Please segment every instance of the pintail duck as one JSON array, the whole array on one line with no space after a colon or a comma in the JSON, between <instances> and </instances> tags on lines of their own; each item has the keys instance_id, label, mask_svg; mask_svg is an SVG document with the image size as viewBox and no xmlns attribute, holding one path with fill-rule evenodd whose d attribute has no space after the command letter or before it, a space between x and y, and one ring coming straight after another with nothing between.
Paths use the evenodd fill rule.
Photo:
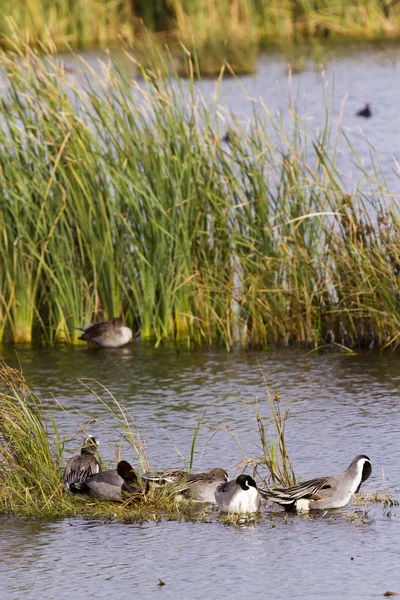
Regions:
<instances>
[{"instance_id":1,"label":"pintail duck","mask_svg":"<svg viewBox=\"0 0 400 600\"><path fill-rule=\"evenodd\" d=\"M220 511L224 513L235 513L240 514L255 513L259 511L260 505L260 497L255 480L250 475L242 474L234 480L224 483L218 486L215 492L215 500Z\"/></svg>"},{"instance_id":2,"label":"pintail duck","mask_svg":"<svg viewBox=\"0 0 400 600\"><path fill-rule=\"evenodd\" d=\"M70 490L74 493L86 494L99 500L106 500L120 502L123 500L123 493L125 492L132 495L137 494L147 489L141 485L135 472L131 465L127 461L123 460L118 463L116 470L108 470L94 475L83 482L72 485Z\"/></svg>"},{"instance_id":3,"label":"pintail duck","mask_svg":"<svg viewBox=\"0 0 400 600\"><path fill-rule=\"evenodd\" d=\"M361 486L369 477L372 471L372 467L370 459L364 455L360 455L354 458L345 472L333 476L317 478L307 481L302 484L283 489L265 490L260 490L261 495L265 498L281 505L286 511L297 510L305 511L314 510L323 510L343 507L348 504L353 495L359 491Z\"/></svg>"},{"instance_id":4,"label":"pintail duck","mask_svg":"<svg viewBox=\"0 0 400 600\"><path fill-rule=\"evenodd\" d=\"M99 473L100 469L99 463L95 456L97 449L97 443L95 437L89 436L85 441L80 454L72 457L67 464L64 473L64 483L69 491L72 485L83 482L91 476Z\"/></svg>"},{"instance_id":5,"label":"pintail duck","mask_svg":"<svg viewBox=\"0 0 400 600\"><path fill-rule=\"evenodd\" d=\"M99 347L110 348L118 348L128 343L133 338L132 330L125 326L121 318L115 318L110 321L101 322L90 325L84 328L79 328L79 331L83 332L79 339L89 342Z\"/></svg>"},{"instance_id":6,"label":"pintail duck","mask_svg":"<svg viewBox=\"0 0 400 600\"><path fill-rule=\"evenodd\" d=\"M186 499L197 502L208 503L215 503L215 491L220 484L229 481L227 472L220 468L212 468L208 473L190 474L182 470L171 470L167 471L143 474L142 478L148 481L160 484L176 484L177 487L176 492Z\"/></svg>"},{"instance_id":7,"label":"pintail duck","mask_svg":"<svg viewBox=\"0 0 400 600\"><path fill-rule=\"evenodd\" d=\"M363 117L368 118L372 116L372 113L369 102L368 104L367 102L362 110L361 108L356 114L356 116L360 116Z\"/></svg>"}]
</instances>

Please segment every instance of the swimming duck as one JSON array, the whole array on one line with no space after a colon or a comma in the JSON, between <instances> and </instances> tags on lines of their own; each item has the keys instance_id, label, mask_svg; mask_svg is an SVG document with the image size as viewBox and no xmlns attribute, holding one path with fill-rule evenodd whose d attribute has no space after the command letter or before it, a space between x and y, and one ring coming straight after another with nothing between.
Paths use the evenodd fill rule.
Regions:
<instances>
[{"instance_id":1,"label":"swimming duck","mask_svg":"<svg viewBox=\"0 0 400 600\"><path fill-rule=\"evenodd\" d=\"M227 472L220 468L212 468L208 473L190 474L182 470L173 470L151 473L146 473L142 475L143 479L160 484L177 484L177 493L182 495L184 499L206 503L215 503L215 489L222 483L229 481Z\"/></svg>"},{"instance_id":2,"label":"swimming duck","mask_svg":"<svg viewBox=\"0 0 400 600\"><path fill-rule=\"evenodd\" d=\"M361 108L356 114L356 116L360 116L363 117L368 118L372 116L372 113L369 102L368 104L367 102L362 110Z\"/></svg>"},{"instance_id":3,"label":"swimming duck","mask_svg":"<svg viewBox=\"0 0 400 600\"><path fill-rule=\"evenodd\" d=\"M260 507L260 497L255 480L250 475L242 474L237 479L222 484L218 486L215 492L215 500L220 511L224 513L230 513L245 514L258 512Z\"/></svg>"},{"instance_id":4,"label":"swimming duck","mask_svg":"<svg viewBox=\"0 0 400 600\"><path fill-rule=\"evenodd\" d=\"M372 467L370 459L364 455L359 455L354 458L345 472L332 476L318 478L306 481L302 484L282 489L264 490L260 490L261 495L265 498L281 505L286 511L297 510L303 511L316 510L321 510L344 507L349 502L353 495L359 491L361 486L369 477L372 471Z\"/></svg>"},{"instance_id":5,"label":"swimming duck","mask_svg":"<svg viewBox=\"0 0 400 600\"><path fill-rule=\"evenodd\" d=\"M86 494L97 499L121 502L123 499L123 492L130 494L140 493L147 488L142 487L132 466L127 461L123 460L118 463L116 470L108 470L94 475L83 482L71 485L71 491L74 493Z\"/></svg>"},{"instance_id":6,"label":"swimming duck","mask_svg":"<svg viewBox=\"0 0 400 600\"><path fill-rule=\"evenodd\" d=\"M110 321L101 322L90 325L84 328L77 328L83 332L79 339L92 343L99 347L110 348L115 348L120 347L128 343L133 338L132 330L125 326L121 318L115 318Z\"/></svg>"},{"instance_id":7,"label":"swimming duck","mask_svg":"<svg viewBox=\"0 0 400 600\"><path fill-rule=\"evenodd\" d=\"M70 486L74 484L83 482L91 476L100 472L100 467L99 463L95 456L97 449L96 437L90 436L85 440L83 447L82 445L80 454L72 457L67 464L64 473L64 483L68 490L70 490Z\"/></svg>"}]
</instances>

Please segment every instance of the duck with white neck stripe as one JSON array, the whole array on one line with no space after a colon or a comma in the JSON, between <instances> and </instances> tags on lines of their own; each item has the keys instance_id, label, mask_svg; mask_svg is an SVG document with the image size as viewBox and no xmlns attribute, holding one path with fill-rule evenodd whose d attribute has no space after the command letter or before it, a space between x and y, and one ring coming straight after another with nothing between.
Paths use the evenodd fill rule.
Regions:
<instances>
[{"instance_id":1,"label":"duck with white neck stripe","mask_svg":"<svg viewBox=\"0 0 400 600\"><path fill-rule=\"evenodd\" d=\"M218 486L215 492L215 500L221 513L227 513L246 514L258 512L260 507L260 498L256 483L252 477L248 475L242 474L237 479L222 484Z\"/></svg>"},{"instance_id":2,"label":"duck with white neck stripe","mask_svg":"<svg viewBox=\"0 0 400 600\"><path fill-rule=\"evenodd\" d=\"M299 485L293 486L287 488L268 490L260 490L260 494L265 498L279 504L287 511L297 510L301 511L320 510L339 508L346 506L354 494L358 493L363 482L367 480L371 474L372 468L370 459L365 455L358 455L352 461L346 471L332 476L318 478L309 480Z\"/></svg>"}]
</instances>

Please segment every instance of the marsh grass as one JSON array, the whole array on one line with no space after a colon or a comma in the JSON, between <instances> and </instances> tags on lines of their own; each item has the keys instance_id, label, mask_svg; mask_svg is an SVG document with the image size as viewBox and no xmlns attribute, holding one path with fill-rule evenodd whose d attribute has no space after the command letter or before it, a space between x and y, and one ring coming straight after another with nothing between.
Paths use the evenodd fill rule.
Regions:
<instances>
[{"instance_id":1,"label":"marsh grass","mask_svg":"<svg viewBox=\"0 0 400 600\"><path fill-rule=\"evenodd\" d=\"M14 3L10 0L4 0L2 4L2 19L0 27L0 38L3 46L9 46L9 37L11 36L20 43L35 46L42 44L51 47L55 42L59 48L69 48L102 47L122 40L133 42L133 33L129 8L129 3L118 0L59 0L49 3L42 0L31 0L24 4Z\"/></svg>"},{"instance_id":2,"label":"marsh grass","mask_svg":"<svg viewBox=\"0 0 400 600\"><path fill-rule=\"evenodd\" d=\"M61 445L51 413L50 421L54 426L54 444L50 446L49 439L50 433L45 425L45 414L39 401L22 382L4 364L1 368L2 380L7 379L11 391L0 394L0 426L1 430L0 451L0 469L1 489L0 493L2 512L17 513L24 507L29 514L38 515L51 513L55 506L63 502L63 487L60 481L61 464Z\"/></svg>"},{"instance_id":3,"label":"marsh grass","mask_svg":"<svg viewBox=\"0 0 400 600\"><path fill-rule=\"evenodd\" d=\"M367 507L376 504L381 504L389 507L398 505L398 500L393 498L393 494L387 490L379 491L378 490L373 492L367 490L361 492L354 497L353 501L354 507Z\"/></svg>"},{"instance_id":4,"label":"marsh grass","mask_svg":"<svg viewBox=\"0 0 400 600\"><path fill-rule=\"evenodd\" d=\"M297 112L295 99L289 105L290 122L270 114L265 106L254 101L253 121L242 125L213 101L206 101L195 85L196 64L185 54L189 81L144 69L129 53L127 57L143 77L132 82L116 67L106 65L100 81L86 64L86 84L78 86L51 54L39 56L31 49L0 55L5 82L0 105L0 264L0 334L3 340L78 343L77 327L122 314L127 324L145 340L224 345L228 349L238 342L247 347L267 347L299 343L313 349L324 345L327 334L339 347L397 347L400 340L400 298L398 292L400 222L396 195L391 194L380 171L379 162L371 147L372 168L367 171L338 124L336 131L331 131L327 101L326 122L320 132L311 133ZM345 143L364 181L350 190L335 161ZM229 127L228 144L221 138Z\"/></svg>"},{"instance_id":5,"label":"marsh grass","mask_svg":"<svg viewBox=\"0 0 400 600\"><path fill-rule=\"evenodd\" d=\"M296 479L293 466L288 454L286 446L285 431L286 423L289 416L289 409L287 406L282 415L281 402L278 393L271 394L267 386L266 393L271 413L271 417L268 422L272 425L274 435L273 439L265 426L265 422L261 415L259 404L256 404L255 411L255 415L257 422L259 438L261 442L262 455L256 459L256 468L262 467L267 469L268 474L267 479L269 483L276 484L281 487L287 487L296 483Z\"/></svg>"},{"instance_id":6,"label":"marsh grass","mask_svg":"<svg viewBox=\"0 0 400 600\"><path fill-rule=\"evenodd\" d=\"M0 40L5 47L10 47L10 36L19 47L23 45L68 48L103 47L124 43L132 47L143 56L151 54L154 59L158 52L167 45L177 57L177 64L183 67L177 51L182 43L197 58L197 69L204 75L217 75L225 61L231 64L236 73L248 73L254 70L259 48L267 44L280 45L285 51L290 43L295 47L303 41L334 39L377 39L398 37L400 26L400 11L397 3L384 0L369 0L367 4L361 0L281 0L172 0L165 2L146 0L54 0L50 3L43 0L31 0L23 6L10 0L4 0L0 30Z\"/></svg>"}]
</instances>

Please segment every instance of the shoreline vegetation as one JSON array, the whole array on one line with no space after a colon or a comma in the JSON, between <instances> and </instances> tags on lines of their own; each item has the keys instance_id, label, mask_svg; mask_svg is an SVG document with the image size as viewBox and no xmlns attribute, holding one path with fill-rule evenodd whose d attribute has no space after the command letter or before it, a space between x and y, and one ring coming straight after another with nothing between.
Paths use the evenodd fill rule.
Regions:
<instances>
[{"instance_id":1,"label":"shoreline vegetation","mask_svg":"<svg viewBox=\"0 0 400 600\"><path fill-rule=\"evenodd\" d=\"M321 130L311 134L294 101L289 101L287 121L282 114L272 115L261 102L253 101L253 119L244 125L218 105L218 100L205 100L195 85L195 64L187 57L188 80L145 70L127 53L142 77L131 82L115 67L105 68L103 80L89 70L84 89L53 55L18 49L0 55L3 83L0 102L0 342L79 344L77 327L119 316L143 341L200 344L269 348L278 345L302 344L311 349L332 343L341 348L396 348L400 340L400 227L398 198L388 190L376 151L370 146L371 167L368 172L341 128L341 118L333 131L326 101L326 121ZM361 182L348 184L336 163L344 144L350 149Z\"/></svg>"},{"instance_id":2,"label":"shoreline vegetation","mask_svg":"<svg viewBox=\"0 0 400 600\"><path fill-rule=\"evenodd\" d=\"M128 495L122 503L101 501L82 495L67 494L63 482L63 471L69 456L64 456L64 444L57 427L57 412L66 410L59 405L52 408L44 403L29 389L22 374L3 363L0 367L0 515L23 517L70 517L116 519L125 522L139 522L147 520L180 520L203 521L212 518L212 511L197 503L176 502L170 485L156 488L130 499ZM261 440L257 446L261 454L253 459L244 455L237 467L239 472L248 468L257 479L279 487L296 483L293 467L286 450L285 439L285 427L289 412L287 408L282 413L278 394L272 395L266 390L270 417L261 416L260 410L265 408L258 404L249 408L255 422L254 433ZM95 393L96 397L110 410L108 423L97 421L95 426L102 429L105 436L117 433L121 438L118 448L114 448L117 460L108 468L114 468L118 460L125 458L132 462L137 475L150 469L141 435L135 425L132 417L107 390L103 389L106 393L103 397ZM354 505L364 507L379 503L390 507L394 502L387 493L370 494L368 491L354 499ZM192 469L196 450L195 448L201 422L201 417L194 431L189 460L184 464L189 473ZM76 442L88 434L79 424L77 419L83 416L67 413L71 420L71 424L78 432ZM130 448L121 454L121 445Z\"/></svg>"},{"instance_id":3,"label":"shoreline vegetation","mask_svg":"<svg viewBox=\"0 0 400 600\"><path fill-rule=\"evenodd\" d=\"M0 514L20 516L50 516L115 517L126 520L170 519L181 520L201 520L210 515L200 503L177 503L174 498L173 486L165 486L151 490L120 503L94 500L86 496L67 494L63 482L63 472L69 456L64 455L65 440L61 439L57 426L57 416L61 411L70 418L72 428L78 431L76 442L88 434L78 421L83 415L69 414L62 406L45 404L30 390L22 374L3 363L0 367ZM293 468L285 448L285 424L288 417L288 411L281 415L279 398L268 396L272 419L261 417L258 405L253 408L253 418L260 436L260 456L254 459L243 456L238 466L239 472L249 465L254 475L259 469L270 482L289 485L295 481ZM86 385L109 411L107 422L91 420L91 426L102 430L105 439L111 435L121 439L114 449L116 457L114 468L119 459L126 458L133 463L137 475L150 469L143 442L132 417L109 392L100 386L101 395ZM194 431L189 459L185 463L185 469L192 472L196 449L196 443L201 423L201 417ZM271 423L277 437L276 441L266 433ZM122 446L127 449L120 455ZM100 457L103 471L105 466Z\"/></svg>"},{"instance_id":4,"label":"shoreline vegetation","mask_svg":"<svg viewBox=\"0 0 400 600\"><path fill-rule=\"evenodd\" d=\"M259 51L271 44L287 49L288 44L313 43L329 40L377 40L398 38L400 31L400 8L398 3L385 0L320 0L93 0L32 0L24 4L4 0L2 24L0 28L0 41L4 49L9 47L9 37L14 36L20 46L27 44L32 47L42 45L64 49L78 49L107 47L123 44L141 51L168 46L174 53L181 43L193 54L199 55L202 74L217 74L225 61L229 62L237 74L253 72Z\"/></svg>"},{"instance_id":5,"label":"shoreline vegetation","mask_svg":"<svg viewBox=\"0 0 400 600\"><path fill-rule=\"evenodd\" d=\"M70 517L116 519L125 522L137 522L163 519L201 521L209 519L213 515L199 503L176 503L170 486L156 488L130 499L128 495L122 503L101 501L82 495L67 494L63 482L63 471L69 456L64 456L65 441L61 437L57 427L57 415L59 411L68 412L62 407L45 404L29 389L22 374L3 363L0 367L0 515L23 517ZM256 477L278 487L295 483L294 471L285 446L285 426L288 416L288 409L281 413L279 397L270 395L267 389L268 403L271 417L261 417L259 404L251 408L255 424L254 433L260 437L259 449L260 455L254 459L244 456L237 468L240 472L248 467ZM143 442L132 417L106 389L105 397L95 396L110 410L107 423L97 421L95 426L102 429L106 435L118 433L121 440L115 451L116 461L108 468L114 468L118 460L124 458L133 463L136 473L148 471L149 466ZM387 494L371 494L367 492L355 500L356 506L368 506L379 503L390 506L394 503ZM185 463L189 472L193 467L196 444L201 418L194 432L189 460ZM71 420L71 426L78 431L76 442L88 434L76 420L83 415L67 414ZM128 447L121 456L121 444Z\"/></svg>"}]
</instances>

